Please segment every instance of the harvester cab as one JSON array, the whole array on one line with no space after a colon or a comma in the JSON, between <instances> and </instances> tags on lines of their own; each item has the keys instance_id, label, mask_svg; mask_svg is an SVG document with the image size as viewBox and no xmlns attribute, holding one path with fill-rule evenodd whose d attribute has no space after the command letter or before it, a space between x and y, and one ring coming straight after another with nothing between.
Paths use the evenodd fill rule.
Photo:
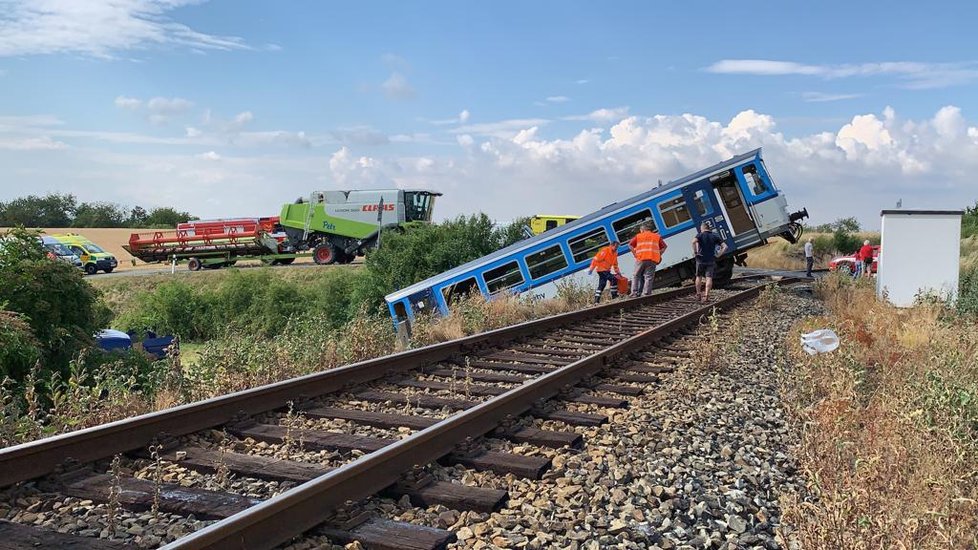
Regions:
<instances>
[{"instance_id":1,"label":"harvester cab","mask_svg":"<svg viewBox=\"0 0 978 550\"><path fill-rule=\"evenodd\" d=\"M308 199L300 198L295 203L284 205L280 215L280 223L288 237L288 246L297 251L312 250L314 259L318 264L348 263L372 246L376 245L381 231L386 228L404 228L416 223L427 223L431 221L435 197L442 194L425 190L386 189L381 190L318 191L311 193Z\"/></svg>"}]
</instances>

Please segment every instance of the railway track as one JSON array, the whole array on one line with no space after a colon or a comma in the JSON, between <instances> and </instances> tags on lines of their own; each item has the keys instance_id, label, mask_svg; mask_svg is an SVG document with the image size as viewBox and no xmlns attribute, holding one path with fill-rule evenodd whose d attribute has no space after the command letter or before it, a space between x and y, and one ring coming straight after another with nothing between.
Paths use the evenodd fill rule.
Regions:
<instances>
[{"instance_id":1,"label":"railway track","mask_svg":"<svg viewBox=\"0 0 978 550\"><path fill-rule=\"evenodd\" d=\"M639 395L687 351L670 343L712 309L728 309L757 295L768 279L760 276L738 279L711 304L698 304L689 288L612 303L518 325L0 450L0 488L32 481L50 501L73 499L102 504L111 514L126 508L145 520L189 516L212 523L172 541L165 548L272 548L312 529L339 542L358 540L369 548L441 548L455 539L447 530L385 520L358 513L353 502L378 493L422 506L439 504L451 509L490 512L505 503L506 491L435 479L425 466L437 462L461 469L539 479L550 464L541 454L519 454L491 443L500 440L532 447L580 446L582 437L571 429L550 430L534 427L526 418L546 419L567 427L596 425L608 420L601 410L627 406L629 396ZM58 544L70 548L120 548L119 542L34 528L23 523L0 522L0 548ZM230 479L255 480L260 487L236 488ZM176 479L166 472L175 468L192 473ZM143 530L135 524L128 534Z\"/></svg>"}]
</instances>

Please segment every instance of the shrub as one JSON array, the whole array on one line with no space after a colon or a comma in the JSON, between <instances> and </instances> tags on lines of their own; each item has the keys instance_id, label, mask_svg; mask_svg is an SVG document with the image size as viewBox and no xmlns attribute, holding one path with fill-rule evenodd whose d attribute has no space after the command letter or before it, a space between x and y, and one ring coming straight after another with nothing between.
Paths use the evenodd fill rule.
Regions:
<instances>
[{"instance_id":1,"label":"shrub","mask_svg":"<svg viewBox=\"0 0 978 550\"><path fill-rule=\"evenodd\" d=\"M842 229L839 229L834 232L832 236L832 247L840 253L845 254L851 253L857 251L863 243L858 236L852 234Z\"/></svg>"},{"instance_id":2,"label":"shrub","mask_svg":"<svg viewBox=\"0 0 978 550\"><path fill-rule=\"evenodd\" d=\"M31 331L30 325L17 313L5 311L0 311L0 381L8 378L19 381L23 380L35 363L41 359L42 351L38 342Z\"/></svg>"},{"instance_id":3,"label":"shrub","mask_svg":"<svg viewBox=\"0 0 978 550\"><path fill-rule=\"evenodd\" d=\"M960 313L967 316L978 317L978 267L973 267L962 272L959 283L959 289L957 301L957 308Z\"/></svg>"},{"instance_id":4,"label":"shrub","mask_svg":"<svg viewBox=\"0 0 978 550\"><path fill-rule=\"evenodd\" d=\"M63 262L49 260L45 255L35 232L15 229L5 235L0 251L0 304L6 304L3 309L19 313L29 325L42 353L43 364L50 369L64 372L70 360L82 349L93 344L93 334L107 325L111 313L100 300L99 292L82 279L81 271Z\"/></svg>"}]
</instances>

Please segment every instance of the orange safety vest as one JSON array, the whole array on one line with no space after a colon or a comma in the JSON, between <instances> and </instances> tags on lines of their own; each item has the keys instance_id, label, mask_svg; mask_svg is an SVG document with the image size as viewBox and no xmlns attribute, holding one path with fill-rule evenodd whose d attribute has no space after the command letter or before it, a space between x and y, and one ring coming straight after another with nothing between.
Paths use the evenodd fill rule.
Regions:
<instances>
[{"instance_id":1,"label":"orange safety vest","mask_svg":"<svg viewBox=\"0 0 978 550\"><path fill-rule=\"evenodd\" d=\"M636 236L636 245L634 248L634 256L636 260L641 261L651 260L657 264L661 261L661 247L662 239L660 234L646 231L641 231Z\"/></svg>"},{"instance_id":2,"label":"orange safety vest","mask_svg":"<svg viewBox=\"0 0 978 550\"><path fill-rule=\"evenodd\" d=\"M618 270L617 248L611 245L608 245L600 250L592 260L591 264L591 268L599 272L611 271L613 269Z\"/></svg>"}]
</instances>

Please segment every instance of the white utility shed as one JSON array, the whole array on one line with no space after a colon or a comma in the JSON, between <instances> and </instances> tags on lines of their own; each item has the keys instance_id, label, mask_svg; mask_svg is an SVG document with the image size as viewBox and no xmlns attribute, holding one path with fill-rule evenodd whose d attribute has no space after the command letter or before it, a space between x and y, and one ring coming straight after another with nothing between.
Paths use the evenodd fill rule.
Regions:
<instances>
[{"instance_id":1,"label":"white utility shed","mask_svg":"<svg viewBox=\"0 0 978 550\"><path fill-rule=\"evenodd\" d=\"M882 211L881 243L878 261L877 292L881 297L885 294L892 304L902 307L912 306L919 293L930 293L954 300L957 296L959 280L961 222L963 210L927 210L897 209Z\"/></svg>"}]
</instances>

